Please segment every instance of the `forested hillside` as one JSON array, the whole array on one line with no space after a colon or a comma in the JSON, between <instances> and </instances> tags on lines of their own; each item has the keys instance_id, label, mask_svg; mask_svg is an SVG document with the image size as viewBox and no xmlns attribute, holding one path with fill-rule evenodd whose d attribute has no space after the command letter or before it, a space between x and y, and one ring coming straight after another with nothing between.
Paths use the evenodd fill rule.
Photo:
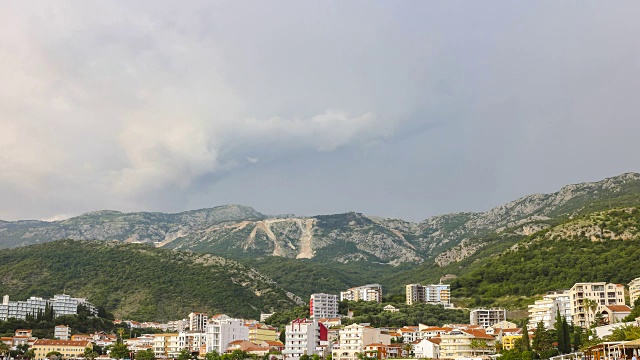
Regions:
<instances>
[{"instance_id":1,"label":"forested hillside","mask_svg":"<svg viewBox=\"0 0 640 360\"><path fill-rule=\"evenodd\" d=\"M147 245L109 242L63 240L44 244L0 251L0 273L2 277L0 284L0 294L8 294L12 300L23 300L30 296L48 297L63 291L75 297L86 297L97 306L102 306L118 317L130 318L138 320L165 320L182 318L192 311L197 311L255 318L261 313L294 306L299 299L281 288L272 280L253 269L227 259L211 255L156 249Z\"/></svg>"}]
</instances>

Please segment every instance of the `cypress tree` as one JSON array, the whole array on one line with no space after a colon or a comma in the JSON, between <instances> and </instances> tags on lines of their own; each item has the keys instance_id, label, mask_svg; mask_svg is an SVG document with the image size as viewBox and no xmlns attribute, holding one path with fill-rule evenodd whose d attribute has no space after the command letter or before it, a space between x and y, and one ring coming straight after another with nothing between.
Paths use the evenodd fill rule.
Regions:
<instances>
[{"instance_id":1,"label":"cypress tree","mask_svg":"<svg viewBox=\"0 0 640 360\"><path fill-rule=\"evenodd\" d=\"M562 319L560 316L559 308L557 311L556 317L556 321L554 325L556 331L558 347L557 348L561 354L564 354L566 349L565 338L564 329Z\"/></svg>"},{"instance_id":2,"label":"cypress tree","mask_svg":"<svg viewBox=\"0 0 640 360\"><path fill-rule=\"evenodd\" d=\"M529 351L531 350L531 346L528 331L527 326L527 322L525 321L522 329L523 335L522 333L522 338L523 344L524 344L527 351Z\"/></svg>"},{"instance_id":3,"label":"cypress tree","mask_svg":"<svg viewBox=\"0 0 640 360\"><path fill-rule=\"evenodd\" d=\"M564 353L570 353L571 351L571 341L570 328L566 319L566 317L563 317L562 325L564 337L564 344L565 348L564 349Z\"/></svg>"}]
</instances>

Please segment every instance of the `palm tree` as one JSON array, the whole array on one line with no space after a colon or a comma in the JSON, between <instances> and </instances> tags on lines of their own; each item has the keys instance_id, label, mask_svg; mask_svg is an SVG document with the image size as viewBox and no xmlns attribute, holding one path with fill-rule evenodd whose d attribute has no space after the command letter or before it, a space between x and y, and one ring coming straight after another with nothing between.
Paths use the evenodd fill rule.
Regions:
<instances>
[{"instance_id":1,"label":"palm tree","mask_svg":"<svg viewBox=\"0 0 640 360\"><path fill-rule=\"evenodd\" d=\"M402 346L402 351L403 349L406 353L406 357L409 357L410 353L411 352L413 348L411 344L409 343L404 343Z\"/></svg>"},{"instance_id":2,"label":"palm tree","mask_svg":"<svg viewBox=\"0 0 640 360\"><path fill-rule=\"evenodd\" d=\"M595 322L596 324L596 320L595 318L597 309L599 304L596 300L591 300L593 299L585 298L583 302L583 306L587 309L588 309L592 316L594 324Z\"/></svg>"},{"instance_id":3,"label":"palm tree","mask_svg":"<svg viewBox=\"0 0 640 360\"><path fill-rule=\"evenodd\" d=\"M476 356L476 348L477 350L480 346L480 342L476 339L472 339L470 343L470 346L472 350L472 356Z\"/></svg>"}]
</instances>

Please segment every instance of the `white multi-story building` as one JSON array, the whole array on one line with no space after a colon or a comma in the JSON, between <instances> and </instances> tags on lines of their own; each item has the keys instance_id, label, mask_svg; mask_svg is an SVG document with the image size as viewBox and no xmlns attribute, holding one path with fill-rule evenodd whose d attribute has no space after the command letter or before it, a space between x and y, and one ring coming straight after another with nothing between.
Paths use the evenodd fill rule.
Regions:
<instances>
[{"instance_id":1,"label":"white multi-story building","mask_svg":"<svg viewBox=\"0 0 640 360\"><path fill-rule=\"evenodd\" d=\"M338 318L338 302L337 295L334 295L322 293L318 293L316 294L312 294L310 298L310 317L314 319L331 318Z\"/></svg>"},{"instance_id":2,"label":"white multi-story building","mask_svg":"<svg viewBox=\"0 0 640 360\"><path fill-rule=\"evenodd\" d=\"M332 358L335 360L357 360L359 354L364 353L366 345L377 344L389 345L391 341L391 337L389 334L383 333L378 329L358 324L353 324L343 328L339 332L339 345L335 347L332 352Z\"/></svg>"},{"instance_id":3,"label":"white multi-story building","mask_svg":"<svg viewBox=\"0 0 640 360\"><path fill-rule=\"evenodd\" d=\"M63 325L59 325L54 327L54 337L59 340L69 340L71 335L71 332L69 326Z\"/></svg>"},{"instance_id":4,"label":"white multi-story building","mask_svg":"<svg viewBox=\"0 0 640 360\"><path fill-rule=\"evenodd\" d=\"M553 328L557 320L556 318L559 311L561 318L565 317L568 323L572 324L571 305L569 290L561 290L563 291L552 292L545 295L542 300L536 300L534 304L528 306L529 317L528 328L531 329L535 328L539 322L542 322L547 329Z\"/></svg>"},{"instance_id":5,"label":"white multi-story building","mask_svg":"<svg viewBox=\"0 0 640 360\"><path fill-rule=\"evenodd\" d=\"M450 305L450 284L432 284L423 286L419 284L410 284L406 286L406 304L411 305L417 303L426 303Z\"/></svg>"},{"instance_id":6,"label":"white multi-story building","mask_svg":"<svg viewBox=\"0 0 640 360\"><path fill-rule=\"evenodd\" d=\"M640 297L640 277L631 281L628 285L629 289L630 303L629 305L632 307L636 306L635 305L636 300Z\"/></svg>"},{"instance_id":7,"label":"white multi-story building","mask_svg":"<svg viewBox=\"0 0 640 360\"><path fill-rule=\"evenodd\" d=\"M68 295L63 295L55 295L53 299L45 299L38 297L31 297L25 301L10 301L8 295L3 296L2 304L0 304L0 320L5 321L10 318L25 319L27 315L36 315L40 312L44 312L47 306L51 306L55 316L70 315L78 314L78 305L84 305L91 314L97 315L97 309L84 298L72 298Z\"/></svg>"},{"instance_id":8,"label":"white multi-story building","mask_svg":"<svg viewBox=\"0 0 640 360\"><path fill-rule=\"evenodd\" d=\"M282 353L285 359L299 359L302 355L306 355L310 356L316 354L323 342L327 342L328 336L328 329L321 323L316 320L302 319L296 319L286 326L285 331L285 347Z\"/></svg>"},{"instance_id":9,"label":"white multi-story building","mask_svg":"<svg viewBox=\"0 0 640 360\"><path fill-rule=\"evenodd\" d=\"M624 286L620 284L609 284L605 282L594 282L590 283L576 283L569 291L571 306L571 314L573 318L573 324L582 327L589 327L594 321L596 313L601 312L603 306L610 305L625 305L624 290ZM589 303L595 304L595 308L588 307Z\"/></svg>"},{"instance_id":10,"label":"white multi-story building","mask_svg":"<svg viewBox=\"0 0 640 360\"><path fill-rule=\"evenodd\" d=\"M244 321L228 317L227 315L222 314L214 316L208 320L208 324L206 328L206 352L216 351L220 354L224 354L228 347L230 342L237 340L249 340L249 334L248 327L244 325Z\"/></svg>"},{"instance_id":11,"label":"white multi-story building","mask_svg":"<svg viewBox=\"0 0 640 360\"><path fill-rule=\"evenodd\" d=\"M346 291L340 293L340 300L361 301L375 301L381 304L382 298L382 292L381 285L377 284L370 284L362 286L351 288Z\"/></svg>"},{"instance_id":12,"label":"white multi-story building","mask_svg":"<svg viewBox=\"0 0 640 360\"><path fill-rule=\"evenodd\" d=\"M204 332L206 328L208 320L208 318L207 314L201 313L193 312L189 314L189 330L193 332Z\"/></svg>"},{"instance_id":13,"label":"white multi-story building","mask_svg":"<svg viewBox=\"0 0 640 360\"><path fill-rule=\"evenodd\" d=\"M506 320L506 310L497 308L485 309L474 309L470 311L470 324L482 326L483 328L487 328L491 327L495 324Z\"/></svg>"}]
</instances>

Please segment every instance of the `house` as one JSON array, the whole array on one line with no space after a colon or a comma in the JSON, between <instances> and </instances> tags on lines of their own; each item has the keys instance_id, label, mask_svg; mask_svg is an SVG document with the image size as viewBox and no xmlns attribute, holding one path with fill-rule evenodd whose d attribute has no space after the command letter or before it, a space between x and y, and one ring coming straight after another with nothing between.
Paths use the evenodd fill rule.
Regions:
<instances>
[{"instance_id":1,"label":"house","mask_svg":"<svg viewBox=\"0 0 640 360\"><path fill-rule=\"evenodd\" d=\"M425 338L421 340L416 341L413 345L413 353L416 358L440 359L440 344L442 340L440 337L433 337L431 338Z\"/></svg>"},{"instance_id":2,"label":"house","mask_svg":"<svg viewBox=\"0 0 640 360\"><path fill-rule=\"evenodd\" d=\"M622 321L622 319L629 315L632 310L629 306L625 305L606 305L601 307L601 314L603 318L607 324L614 324Z\"/></svg>"},{"instance_id":3,"label":"house","mask_svg":"<svg viewBox=\"0 0 640 360\"><path fill-rule=\"evenodd\" d=\"M386 359L391 359L395 358L406 357L406 350L403 349L401 344L389 344L375 343L373 344L369 344L364 346L364 355L369 358Z\"/></svg>"},{"instance_id":4,"label":"house","mask_svg":"<svg viewBox=\"0 0 640 360\"><path fill-rule=\"evenodd\" d=\"M387 311L389 312L396 313L400 311L400 310L392 305L389 304L384 307L383 306L383 311Z\"/></svg>"}]
</instances>

